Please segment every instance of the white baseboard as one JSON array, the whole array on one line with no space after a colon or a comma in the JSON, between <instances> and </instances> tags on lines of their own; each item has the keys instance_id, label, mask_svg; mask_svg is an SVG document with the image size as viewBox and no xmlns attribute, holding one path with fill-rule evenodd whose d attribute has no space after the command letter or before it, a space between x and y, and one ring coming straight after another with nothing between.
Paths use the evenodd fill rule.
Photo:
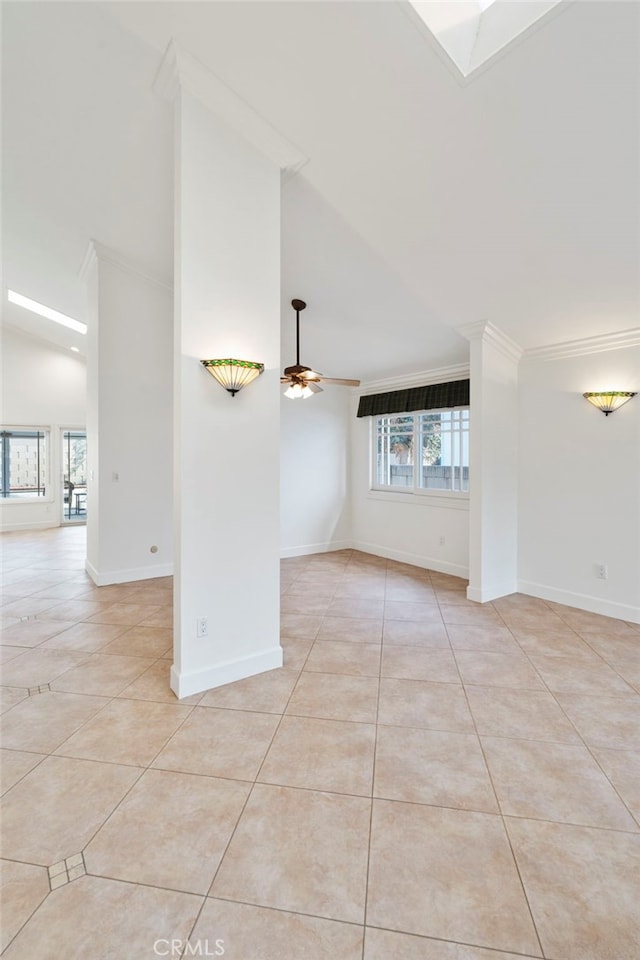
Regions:
<instances>
[{"instance_id":1,"label":"white baseboard","mask_svg":"<svg viewBox=\"0 0 640 960\"><path fill-rule=\"evenodd\" d=\"M333 541L304 545L296 547L284 548L281 551L281 559L286 559L320 553L330 552L347 549L351 549L353 545L351 541L347 540Z\"/></svg>"},{"instance_id":2,"label":"white baseboard","mask_svg":"<svg viewBox=\"0 0 640 960\"><path fill-rule=\"evenodd\" d=\"M481 603L485 603L517 592L518 588L517 582L512 581L503 583L503 584L480 588L469 585L466 592L467 599Z\"/></svg>"},{"instance_id":3,"label":"white baseboard","mask_svg":"<svg viewBox=\"0 0 640 960\"><path fill-rule=\"evenodd\" d=\"M605 599L559 589L546 585L520 579L518 583L518 592L531 596L613 618L635 623L640 623L640 608L632 605L609 601Z\"/></svg>"},{"instance_id":4,"label":"white baseboard","mask_svg":"<svg viewBox=\"0 0 640 960\"><path fill-rule=\"evenodd\" d=\"M425 557L404 551L399 551L387 548L380 545L358 541L354 541L351 545L353 549L366 553L400 562L466 579L468 578L468 567L461 564L453 563L430 557Z\"/></svg>"},{"instance_id":5,"label":"white baseboard","mask_svg":"<svg viewBox=\"0 0 640 960\"><path fill-rule=\"evenodd\" d=\"M174 572L173 564L165 564L153 566L103 572L99 572L87 558L85 562L85 570L97 586L102 586L172 576Z\"/></svg>"},{"instance_id":6,"label":"white baseboard","mask_svg":"<svg viewBox=\"0 0 640 960\"><path fill-rule=\"evenodd\" d=\"M283 663L283 648L279 645L266 651L236 660L226 661L204 669L190 672L179 672L173 664L170 673L170 684L171 688L179 699L215 688L239 680L282 667Z\"/></svg>"},{"instance_id":7,"label":"white baseboard","mask_svg":"<svg viewBox=\"0 0 640 960\"><path fill-rule=\"evenodd\" d=\"M0 525L0 533L16 532L26 530L45 530L59 527L60 523L57 521L31 521L33 522L19 523L9 523Z\"/></svg>"}]
</instances>

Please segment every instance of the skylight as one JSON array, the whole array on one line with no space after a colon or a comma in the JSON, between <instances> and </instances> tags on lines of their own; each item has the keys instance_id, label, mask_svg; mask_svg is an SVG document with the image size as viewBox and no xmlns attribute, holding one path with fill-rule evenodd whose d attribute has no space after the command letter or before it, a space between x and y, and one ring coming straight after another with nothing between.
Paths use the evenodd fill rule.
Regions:
<instances>
[{"instance_id":1,"label":"skylight","mask_svg":"<svg viewBox=\"0 0 640 960\"><path fill-rule=\"evenodd\" d=\"M437 40L465 77L489 60L558 4L561 0L529 0L521 3L505 0L409 0L410 5Z\"/></svg>"},{"instance_id":2,"label":"skylight","mask_svg":"<svg viewBox=\"0 0 640 960\"><path fill-rule=\"evenodd\" d=\"M72 318L34 300L8 289L7 293L9 301L35 313L84 335L87 333L87 324Z\"/></svg>"}]
</instances>

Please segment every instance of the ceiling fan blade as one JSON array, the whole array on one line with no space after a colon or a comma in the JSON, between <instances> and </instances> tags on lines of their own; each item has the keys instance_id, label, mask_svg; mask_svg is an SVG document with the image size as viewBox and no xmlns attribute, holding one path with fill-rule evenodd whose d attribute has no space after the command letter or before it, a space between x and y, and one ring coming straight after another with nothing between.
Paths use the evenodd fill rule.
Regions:
<instances>
[{"instance_id":1,"label":"ceiling fan blade","mask_svg":"<svg viewBox=\"0 0 640 960\"><path fill-rule=\"evenodd\" d=\"M307 369L300 374L306 380L317 380L322 378L322 374L318 373L318 372L311 369Z\"/></svg>"},{"instance_id":2,"label":"ceiling fan blade","mask_svg":"<svg viewBox=\"0 0 640 960\"><path fill-rule=\"evenodd\" d=\"M360 386L360 380L349 379L335 378L331 378L320 376L319 378L319 382L327 383L331 384L351 386Z\"/></svg>"}]
</instances>

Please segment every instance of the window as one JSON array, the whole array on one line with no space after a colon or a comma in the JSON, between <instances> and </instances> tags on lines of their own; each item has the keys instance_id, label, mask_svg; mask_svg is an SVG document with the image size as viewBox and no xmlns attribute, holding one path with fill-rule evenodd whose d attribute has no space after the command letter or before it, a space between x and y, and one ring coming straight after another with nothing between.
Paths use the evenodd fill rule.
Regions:
<instances>
[{"instance_id":1,"label":"window","mask_svg":"<svg viewBox=\"0 0 640 960\"><path fill-rule=\"evenodd\" d=\"M373 418L374 443L373 484L374 489L397 489L405 492L446 491L452 493L467 493L469 481L469 407L463 407Z\"/></svg>"},{"instance_id":2,"label":"window","mask_svg":"<svg viewBox=\"0 0 640 960\"><path fill-rule=\"evenodd\" d=\"M0 428L0 498L28 499L46 496L48 432L41 429Z\"/></svg>"}]
</instances>

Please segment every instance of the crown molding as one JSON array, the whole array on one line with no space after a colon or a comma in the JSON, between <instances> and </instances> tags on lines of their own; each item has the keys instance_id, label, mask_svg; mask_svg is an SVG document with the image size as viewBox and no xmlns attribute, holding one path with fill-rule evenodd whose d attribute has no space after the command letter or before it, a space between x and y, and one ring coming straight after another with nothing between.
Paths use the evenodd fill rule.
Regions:
<instances>
[{"instance_id":1,"label":"crown molding","mask_svg":"<svg viewBox=\"0 0 640 960\"><path fill-rule=\"evenodd\" d=\"M277 164L287 177L297 173L308 161L308 157L282 135L243 98L199 61L171 39L158 71L153 86L154 91L165 100L173 102L181 88L194 96L216 116L227 124L264 155Z\"/></svg>"},{"instance_id":2,"label":"crown molding","mask_svg":"<svg viewBox=\"0 0 640 960\"><path fill-rule=\"evenodd\" d=\"M527 349L524 353L524 360L550 360L574 357L633 347L640 345L640 327L609 334Z\"/></svg>"},{"instance_id":3,"label":"crown molding","mask_svg":"<svg viewBox=\"0 0 640 960\"><path fill-rule=\"evenodd\" d=\"M78 273L80 279L85 283L89 270L96 261L106 262L136 277L161 288L169 293L173 293L173 285L164 281L139 267L120 253L92 238L87 245L87 249Z\"/></svg>"},{"instance_id":4,"label":"crown molding","mask_svg":"<svg viewBox=\"0 0 640 960\"><path fill-rule=\"evenodd\" d=\"M456 328L456 332L471 342L479 340L490 344L508 358L517 363L522 359L524 351L520 345L509 337L501 330L489 321L478 321Z\"/></svg>"},{"instance_id":5,"label":"crown molding","mask_svg":"<svg viewBox=\"0 0 640 960\"><path fill-rule=\"evenodd\" d=\"M363 382L358 393L361 395L429 385L429 384L452 381L470 378L469 364L457 364L400 376Z\"/></svg>"}]
</instances>

